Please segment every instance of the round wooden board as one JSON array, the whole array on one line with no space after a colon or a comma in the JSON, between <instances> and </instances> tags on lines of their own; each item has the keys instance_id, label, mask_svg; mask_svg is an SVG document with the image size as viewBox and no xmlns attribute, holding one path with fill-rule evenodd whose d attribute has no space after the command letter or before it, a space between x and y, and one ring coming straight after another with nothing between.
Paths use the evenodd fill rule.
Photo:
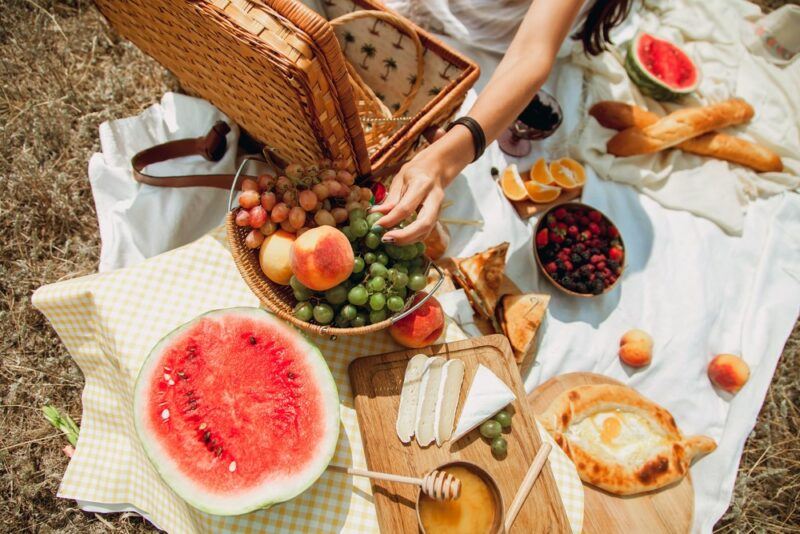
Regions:
<instances>
[{"instance_id":1,"label":"round wooden board","mask_svg":"<svg viewBox=\"0 0 800 534\"><path fill-rule=\"evenodd\" d=\"M689 475L679 482L661 490L639 495L624 497L612 495L588 484L584 484L584 511L583 532L587 534L630 533L646 532L650 534L663 533L687 533L691 531L694 507L694 493ZM625 385L617 381L597 374L580 372L559 375L543 383L528 395L528 401L535 414L542 413L556 396L564 391L577 386L595 384L612 384Z\"/></svg>"}]
</instances>

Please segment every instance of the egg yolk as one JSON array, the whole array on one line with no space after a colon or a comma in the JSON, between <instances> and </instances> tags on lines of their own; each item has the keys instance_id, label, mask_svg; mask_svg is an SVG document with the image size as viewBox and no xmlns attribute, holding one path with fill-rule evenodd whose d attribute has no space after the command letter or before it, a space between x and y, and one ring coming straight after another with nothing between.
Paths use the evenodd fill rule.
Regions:
<instances>
[{"instance_id":1,"label":"egg yolk","mask_svg":"<svg viewBox=\"0 0 800 534\"><path fill-rule=\"evenodd\" d=\"M603 420L601 434L600 432L601 441L606 444L610 444L620 433L621 429L621 423L617 417L609 417Z\"/></svg>"}]
</instances>

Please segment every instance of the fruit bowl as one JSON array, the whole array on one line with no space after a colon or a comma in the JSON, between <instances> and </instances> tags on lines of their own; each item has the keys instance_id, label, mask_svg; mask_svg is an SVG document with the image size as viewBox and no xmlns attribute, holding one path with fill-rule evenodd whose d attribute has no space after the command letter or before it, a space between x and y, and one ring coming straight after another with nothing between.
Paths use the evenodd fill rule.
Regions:
<instances>
[{"instance_id":1,"label":"fruit bowl","mask_svg":"<svg viewBox=\"0 0 800 534\"><path fill-rule=\"evenodd\" d=\"M338 327L333 324L319 324L303 320L295 315L295 307L298 303L293 286L275 282L267 277L261 267L258 248L253 248L248 242L248 237L253 231L250 227L237 224L237 217L243 209L234 205L240 179L252 178L241 174L246 162L244 161L238 171L231 188L228 203L228 211L225 221L228 243L236 266L247 285L264 305L279 317L303 330L320 335L325 335L333 337L362 335L385 329L422 306L439 287L445 279L442 271L434 264L426 260L418 267L426 276L431 267L438 273L438 279L434 286L423 299L413 302L416 291L411 290L403 302L402 308L398 305L396 313L378 322L361 326Z\"/></svg>"},{"instance_id":2,"label":"fruit bowl","mask_svg":"<svg viewBox=\"0 0 800 534\"><path fill-rule=\"evenodd\" d=\"M534 255L540 271L556 288L569 295L586 298L605 294L616 286L625 269L625 247L621 236L615 224L604 214L591 206L578 202L569 202L552 207L542 214L535 228L534 241Z\"/></svg>"}]
</instances>

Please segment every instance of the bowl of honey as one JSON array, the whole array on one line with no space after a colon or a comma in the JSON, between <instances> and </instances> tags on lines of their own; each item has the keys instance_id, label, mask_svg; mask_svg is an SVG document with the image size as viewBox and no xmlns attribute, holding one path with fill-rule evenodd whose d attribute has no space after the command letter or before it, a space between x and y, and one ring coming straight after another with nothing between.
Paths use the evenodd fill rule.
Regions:
<instances>
[{"instance_id":1,"label":"bowl of honey","mask_svg":"<svg viewBox=\"0 0 800 534\"><path fill-rule=\"evenodd\" d=\"M421 534L499 534L503 531L504 515L504 505L497 483L487 472L473 463L462 461L455 461L440 465L436 470L446 472L461 480L461 490L458 498L450 501L436 500L420 491L418 495L416 509Z\"/></svg>"}]
</instances>

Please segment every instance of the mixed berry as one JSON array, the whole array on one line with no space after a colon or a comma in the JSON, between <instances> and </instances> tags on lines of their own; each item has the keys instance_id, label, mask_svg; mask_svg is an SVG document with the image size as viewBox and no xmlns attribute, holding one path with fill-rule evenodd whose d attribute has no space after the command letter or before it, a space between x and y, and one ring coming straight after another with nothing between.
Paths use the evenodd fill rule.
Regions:
<instances>
[{"instance_id":1,"label":"mixed berry","mask_svg":"<svg viewBox=\"0 0 800 534\"><path fill-rule=\"evenodd\" d=\"M590 207L578 204L567 204L550 211L539 225L535 239L535 246L538 257L545 271L559 285L574 292L586 294L600 294L615 283L621 274L624 261L624 248L617 228L600 212Z\"/></svg>"}]
</instances>

